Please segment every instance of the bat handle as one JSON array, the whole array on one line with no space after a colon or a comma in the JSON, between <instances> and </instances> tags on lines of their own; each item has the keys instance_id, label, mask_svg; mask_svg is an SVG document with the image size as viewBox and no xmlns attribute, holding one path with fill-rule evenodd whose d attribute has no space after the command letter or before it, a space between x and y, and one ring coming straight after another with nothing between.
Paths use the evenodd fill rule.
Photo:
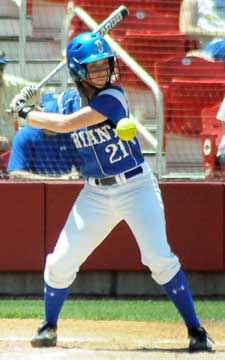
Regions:
<instances>
[{"instance_id":1,"label":"bat handle","mask_svg":"<svg viewBox=\"0 0 225 360\"><path fill-rule=\"evenodd\" d=\"M9 115L14 113L14 114L18 113L18 111L22 109L25 105L25 100L21 100L19 105L17 106L21 106L20 107L17 112L13 112L12 109L9 108L5 110L5 113L9 114Z\"/></svg>"}]
</instances>

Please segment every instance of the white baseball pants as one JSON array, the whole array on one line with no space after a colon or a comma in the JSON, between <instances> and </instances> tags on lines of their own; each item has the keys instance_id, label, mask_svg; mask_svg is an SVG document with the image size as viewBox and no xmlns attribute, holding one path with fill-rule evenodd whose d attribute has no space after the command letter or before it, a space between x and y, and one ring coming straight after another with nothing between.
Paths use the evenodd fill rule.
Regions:
<instances>
[{"instance_id":1,"label":"white baseball pants","mask_svg":"<svg viewBox=\"0 0 225 360\"><path fill-rule=\"evenodd\" d=\"M173 254L167 241L164 211L160 190L157 181L148 165L144 162L143 167L144 172L129 179L124 178L120 184L108 186L96 185L91 185L86 181L85 185L78 197L70 212L67 220L56 245L53 253L47 256L44 276L45 282L52 287L59 288L67 288L72 284L81 265L93 251L106 237L111 231L121 220L125 220L129 226L135 237L141 252L141 261L150 268L154 280L159 284L164 284L170 281L180 269L180 264L178 258Z\"/></svg>"}]
</instances>

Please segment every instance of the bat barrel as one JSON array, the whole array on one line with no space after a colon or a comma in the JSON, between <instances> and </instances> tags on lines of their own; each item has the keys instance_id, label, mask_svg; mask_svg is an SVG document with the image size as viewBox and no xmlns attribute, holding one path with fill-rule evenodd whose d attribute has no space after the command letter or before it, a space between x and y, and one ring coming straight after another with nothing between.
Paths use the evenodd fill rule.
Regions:
<instances>
[{"instance_id":1,"label":"bat barrel","mask_svg":"<svg viewBox=\"0 0 225 360\"><path fill-rule=\"evenodd\" d=\"M108 33L112 29L129 14L129 12L126 6L122 5L121 6L112 12L110 16L97 27L94 31L94 33L99 33L103 36Z\"/></svg>"}]
</instances>

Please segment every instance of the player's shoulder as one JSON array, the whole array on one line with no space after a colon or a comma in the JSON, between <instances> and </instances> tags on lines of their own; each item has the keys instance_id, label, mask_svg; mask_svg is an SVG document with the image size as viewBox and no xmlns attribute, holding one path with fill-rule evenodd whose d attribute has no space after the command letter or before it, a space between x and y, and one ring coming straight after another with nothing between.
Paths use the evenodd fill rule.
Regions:
<instances>
[{"instance_id":1,"label":"player's shoulder","mask_svg":"<svg viewBox=\"0 0 225 360\"><path fill-rule=\"evenodd\" d=\"M40 105L44 107L48 104L52 105L53 107L53 104L58 104L59 108L61 104L61 103L65 103L71 99L73 99L77 94L78 93L76 89L75 89L72 88L62 92L56 92L56 91L44 94L41 99L39 103Z\"/></svg>"},{"instance_id":2,"label":"player's shoulder","mask_svg":"<svg viewBox=\"0 0 225 360\"><path fill-rule=\"evenodd\" d=\"M117 92L123 94L125 94L125 91L118 85L113 84L109 84L108 86L103 89L99 92L99 95L104 94L110 94L114 92L117 93Z\"/></svg>"},{"instance_id":3,"label":"player's shoulder","mask_svg":"<svg viewBox=\"0 0 225 360\"><path fill-rule=\"evenodd\" d=\"M25 125L17 131L14 137L13 142L19 144L17 143L23 144L33 142L40 134L42 130L40 129L34 128L28 125Z\"/></svg>"},{"instance_id":4,"label":"player's shoulder","mask_svg":"<svg viewBox=\"0 0 225 360\"><path fill-rule=\"evenodd\" d=\"M56 100L59 94L59 93L55 91L51 91L53 92L44 93L41 97L39 101L39 105L44 107L44 106L47 102L54 101Z\"/></svg>"},{"instance_id":5,"label":"player's shoulder","mask_svg":"<svg viewBox=\"0 0 225 360\"><path fill-rule=\"evenodd\" d=\"M80 102L80 96L76 88L71 88L59 94L57 98L57 103L59 112L63 113L65 110L66 109L71 107L73 103L78 101L79 104Z\"/></svg>"},{"instance_id":6,"label":"player's shoulder","mask_svg":"<svg viewBox=\"0 0 225 360\"><path fill-rule=\"evenodd\" d=\"M103 89L99 92L98 96L102 96L102 95L111 97L116 99L122 102L123 102L125 98L127 101L127 96L125 92L120 86L112 84L110 84L110 85Z\"/></svg>"},{"instance_id":7,"label":"player's shoulder","mask_svg":"<svg viewBox=\"0 0 225 360\"><path fill-rule=\"evenodd\" d=\"M78 91L74 88L70 88L72 89L69 89L60 94L63 100L63 102L66 102L72 100L76 97L80 95L79 94Z\"/></svg>"},{"instance_id":8,"label":"player's shoulder","mask_svg":"<svg viewBox=\"0 0 225 360\"><path fill-rule=\"evenodd\" d=\"M22 127L17 131L16 135L20 136L24 135L25 136L36 136L34 135L38 134L42 132L42 129L35 128L29 125L26 125Z\"/></svg>"}]
</instances>

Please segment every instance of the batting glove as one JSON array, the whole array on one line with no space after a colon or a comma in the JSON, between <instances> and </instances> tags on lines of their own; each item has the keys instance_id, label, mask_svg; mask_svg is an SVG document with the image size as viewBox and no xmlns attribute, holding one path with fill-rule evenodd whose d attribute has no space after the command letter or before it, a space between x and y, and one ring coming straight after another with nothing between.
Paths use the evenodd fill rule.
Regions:
<instances>
[{"instance_id":1,"label":"batting glove","mask_svg":"<svg viewBox=\"0 0 225 360\"><path fill-rule=\"evenodd\" d=\"M34 85L26 85L21 91L19 95L21 98L25 100L26 105L34 105L38 102L40 94L40 91L36 89L36 86Z\"/></svg>"},{"instance_id":2,"label":"batting glove","mask_svg":"<svg viewBox=\"0 0 225 360\"><path fill-rule=\"evenodd\" d=\"M12 112L15 113L19 112L25 105L35 105L38 100L40 94L39 90L36 89L34 85L27 85L22 89L20 93L13 98L9 106Z\"/></svg>"},{"instance_id":3,"label":"batting glove","mask_svg":"<svg viewBox=\"0 0 225 360\"><path fill-rule=\"evenodd\" d=\"M9 107L11 111L11 112L15 113L19 112L20 109L24 107L26 102L25 101L20 95L16 95L12 100L9 106Z\"/></svg>"},{"instance_id":4,"label":"batting glove","mask_svg":"<svg viewBox=\"0 0 225 360\"><path fill-rule=\"evenodd\" d=\"M19 110L18 114L19 116L20 117L24 119L26 119L26 117L30 111L31 111L36 107L33 105L29 106L26 106Z\"/></svg>"}]
</instances>

